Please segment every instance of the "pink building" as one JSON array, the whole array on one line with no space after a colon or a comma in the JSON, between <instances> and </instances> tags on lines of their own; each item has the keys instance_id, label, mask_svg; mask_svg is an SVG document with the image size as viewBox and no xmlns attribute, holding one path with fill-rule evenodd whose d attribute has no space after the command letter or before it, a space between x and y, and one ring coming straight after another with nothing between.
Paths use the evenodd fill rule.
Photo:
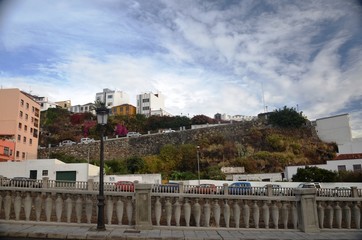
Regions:
<instances>
[{"instance_id":1,"label":"pink building","mask_svg":"<svg viewBox=\"0 0 362 240\"><path fill-rule=\"evenodd\" d=\"M40 105L33 100L32 96L17 89L0 89L0 145L4 146L0 148L0 161L12 160L16 161L30 159L37 159L37 152L39 136L40 112Z\"/></svg>"}]
</instances>

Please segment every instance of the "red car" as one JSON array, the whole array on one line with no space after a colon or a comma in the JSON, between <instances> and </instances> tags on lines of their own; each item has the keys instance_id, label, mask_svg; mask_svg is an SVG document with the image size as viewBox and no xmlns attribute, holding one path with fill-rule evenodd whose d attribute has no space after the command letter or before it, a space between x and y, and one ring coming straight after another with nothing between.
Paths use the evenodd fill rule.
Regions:
<instances>
[{"instance_id":1,"label":"red car","mask_svg":"<svg viewBox=\"0 0 362 240\"><path fill-rule=\"evenodd\" d=\"M134 183L130 181L119 181L115 183L116 191L127 192L134 192Z\"/></svg>"},{"instance_id":2,"label":"red car","mask_svg":"<svg viewBox=\"0 0 362 240\"><path fill-rule=\"evenodd\" d=\"M216 186L213 184L200 184L200 185L195 187L189 190L191 191L188 192L195 194L215 194L217 191Z\"/></svg>"}]
</instances>

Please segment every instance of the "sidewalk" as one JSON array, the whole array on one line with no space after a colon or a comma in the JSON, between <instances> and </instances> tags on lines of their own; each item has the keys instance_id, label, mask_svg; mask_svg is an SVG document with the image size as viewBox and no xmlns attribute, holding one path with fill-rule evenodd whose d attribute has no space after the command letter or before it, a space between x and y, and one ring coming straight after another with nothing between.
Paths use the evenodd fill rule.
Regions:
<instances>
[{"instance_id":1,"label":"sidewalk","mask_svg":"<svg viewBox=\"0 0 362 240\"><path fill-rule=\"evenodd\" d=\"M337 230L325 229L318 233L305 233L298 230L252 229L235 229L217 228L212 229L208 228L191 228L162 227L152 230L144 230L138 231L127 226L106 226L107 231L97 231L95 225L79 224L78 226L53 223L31 224L19 221L0 221L0 239L24 238L43 239L115 239L119 240L138 239L147 239L151 240L162 239L170 239L179 240L183 239L194 240L198 239L205 240L219 240L223 239L227 240L242 239L254 240L261 239L265 240L269 239L288 240L305 240L316 239L321 240L325 239L346 240L362 240L362 230L350 229Z\"/></svg>"}]
</instances>

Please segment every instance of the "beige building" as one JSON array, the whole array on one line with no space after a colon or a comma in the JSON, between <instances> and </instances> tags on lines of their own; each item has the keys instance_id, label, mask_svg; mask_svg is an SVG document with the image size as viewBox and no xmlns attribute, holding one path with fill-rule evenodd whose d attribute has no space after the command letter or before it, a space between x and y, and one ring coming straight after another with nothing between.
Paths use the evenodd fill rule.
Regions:
<instances>
[{"instance_id":1,"label":"beige building","mask_svg":"<svg viewBox=\"0 0 362 240\"><path fill-rule=\"evenodd\" d=\"M39 136L40 114L40 105L35 101L31 95L21 91L18 89L0 89L0 138L7 141L11 141L15 143L14 149L9 160L14 160L16 161L30 159L37 159L37 152Z\"/></svg>"},{"instance_id":2,"label":"beige building","mask_svg":"<svg viewBox=\"0 0 362 240\"><path fill-rule=\"evenodd\" d=\"M61 101L55 102L56 105L63 109L69 109L71 106L71 100L63 100L65 101Z\"/></svg>"}]
</instances>

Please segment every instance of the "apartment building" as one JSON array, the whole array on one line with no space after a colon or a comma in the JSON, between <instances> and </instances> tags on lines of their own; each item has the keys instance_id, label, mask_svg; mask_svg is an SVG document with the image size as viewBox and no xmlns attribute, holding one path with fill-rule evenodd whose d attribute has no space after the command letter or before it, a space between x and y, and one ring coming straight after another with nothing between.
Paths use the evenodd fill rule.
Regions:
<instances>
[{"instance_id":1,"label":"apartment building","mask_svg":"<svg viewBox=\"0 0 362 240\"><path fill-rule=\"evenodd\" d=\"M102 92L96 93L96 101L105 102L105 103L108 108L112 108L113 106L117 106L130 103L128 94L125 93L121 91L116 91L106 88L102 90L104 91Z\"/></svg>"},{"instance_id":2,"label":"apartment building","mask_svg":"<svg viewBox=\"0 0 362 240\"><path fill-rule=\"evenodd\" d=\"M37 159L37 152L39 136L40 114L40 104L34 100L33 96L17 89L0 89L0 146L1 144L0 151L0 161L14 160L17 161L29 159Z\"/></svg>"},{"instance_id":3,"label":"apartment building","mask_svg":"<svg viewBox=\"0 0 362 240\"><path fill-rule=\"evenodd\" d=\"M63 101L59 101L54 103L59 107L63 109L69 109L71 106L71 100L65 100Z\"/></svg>"},{"instance_id":4,"label":"apartment building","mask_svg":"<svg viewBox=\"0 0 362 240\"><path fill-rule=\"evenodd\" d=\"M153 115L168 116L172 115L171 114L165 111L165 99L164 95L159 92L155 94L151 92L149 93L145 93L137 95L137 113L146 115L147 117Z\"/></svg>"},{"instance_id":5,"label":"apartment building","mask_svg":"<svg viewBox=\"0 0 362 240\"><path fill-rule=\"evenodd\" d=\"M136 107L132 105L128 104L123 104L121 105L112 107L111 109L111 113L114 115L129 116L136 115Z\"/></svg>"},{"instance_id":6,"label":"apartment building","mask_svg":"<svg viewBox=\"0 0 362 240\"><path fill-rule=\"evenodd\" d=\"M89 112L95 114L96 114L95 109L95 104L91 103L89 103L82 105L77 105L71 106L67 109L72 113L82 113Z\"/></svg>"}]
</instances>

